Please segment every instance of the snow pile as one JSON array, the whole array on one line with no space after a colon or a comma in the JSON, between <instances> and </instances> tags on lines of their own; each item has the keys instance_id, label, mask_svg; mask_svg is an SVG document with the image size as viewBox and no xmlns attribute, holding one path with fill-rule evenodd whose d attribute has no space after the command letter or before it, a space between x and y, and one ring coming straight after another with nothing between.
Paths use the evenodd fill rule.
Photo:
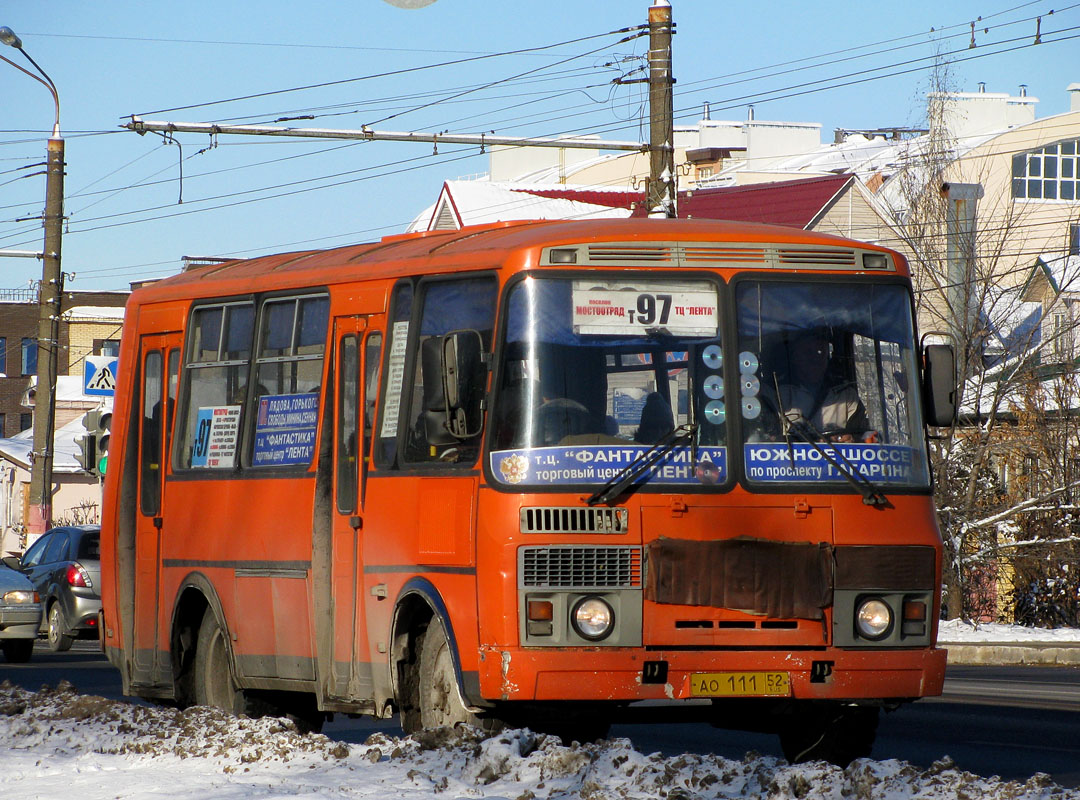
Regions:
<instances>
[{"instance_id":1,"label":"snow pile","mask_svg":"<svg viewBox=\"0 0 1080 800\"><path fill-rule=\"evenodd\" d=\"M0 797L78 797L82 800L113 798L267 798L302 794L362 798L490 798L494 800L590 800L754 798L816 800L879 800L969 798L996 800L1080 800L1080 792L1063 789L1040 774L1021 784L959 772L947 758L924 770L899 761L856 760L846 771L824 763L792 766L779 759L749 753L741 762L707 755L683 755L671 758L639 753L624 739L566 748L554 737L514 729L488 738L472 729L440 729L398 739L378 732L361 745L340 744L320 735L301 735L288 720L236 718L209 708L178 710L143 706L78 694L68 684L31 694L5 682L0 688Z\"/></svg>"},{"instance_id":2,"label":"snow pile","mask_svg":"<svg viewBox=\"0 0 1080 800\"><path fill-rule=\"evenodd\" d=\"M986 642L1019 644L1040 644L1047 645L1067 643L1080 643L1080 628L1039 628L997 623L974 623L959 619L940 622L938 641L944 644L964 644Z\"/></svg>"}]
</instances>

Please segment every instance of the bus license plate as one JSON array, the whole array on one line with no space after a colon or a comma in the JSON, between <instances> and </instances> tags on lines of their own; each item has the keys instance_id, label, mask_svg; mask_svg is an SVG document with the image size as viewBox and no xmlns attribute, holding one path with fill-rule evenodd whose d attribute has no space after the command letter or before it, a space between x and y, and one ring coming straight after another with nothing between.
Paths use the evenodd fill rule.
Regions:
<instances>
[{"instance_id":1,"label":"bus license plate","mask_svg":"<svg viewBox=\"0 0 1080 800\"><path fill-rule=\"evenodd\" d=\"M691 696L790 696L790 681L789 674L785 672L720 672L718 673L695 673L690 675Z\"/></svg>"}]
</instances>

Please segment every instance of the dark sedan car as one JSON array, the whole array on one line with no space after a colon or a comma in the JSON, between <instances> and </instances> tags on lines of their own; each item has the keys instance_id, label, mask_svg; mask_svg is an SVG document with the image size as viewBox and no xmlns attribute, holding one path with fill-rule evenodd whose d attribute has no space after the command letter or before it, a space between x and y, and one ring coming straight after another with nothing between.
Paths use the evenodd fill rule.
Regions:
<instances>
[{"instance_id":1,"label":"dark sedan car","mask_svg":"<svg viewBox=\"0 0 1080 800\"><path fill-rule=\"evenodd\" d=\"M26 575L39 595L44 608L42 629L46 632L50 648L55 651L68 650L75 639L96 637L98 614L101 608L100 587L100 525L80 525L57 527L49 530L33 543L19 559L5 558L4 563Z\"/></svg>"}]
</instances>

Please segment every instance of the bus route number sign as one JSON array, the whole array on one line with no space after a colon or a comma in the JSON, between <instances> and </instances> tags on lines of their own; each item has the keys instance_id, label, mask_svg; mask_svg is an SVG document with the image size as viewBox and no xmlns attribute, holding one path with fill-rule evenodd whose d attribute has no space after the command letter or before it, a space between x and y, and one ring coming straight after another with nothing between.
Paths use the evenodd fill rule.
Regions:
<instances>
[{"instance_id":1,"label":"bus route number sign","mask_svg":"<svg viewBox=\"0 0 1080 800\"><path fill-rule=\"evenodd\" d=\"M574 331L579 334L622 335L639 336L650 331L661 330L676 336L715 336L718 330L718 301L715 287L705 282L635 282L631 283L574 281L572 295L572 319Z\"/></svg>"},{"instance_id":2,"label":"bus route number sign","mask_svg":"<svg viewBox=\"0 0 1080 800\"><path fill-rule=\"evenodd\" d=\"M717 673L695 673L690 676L691 695L697 697L736 696L789 696L791 692L790 677L787 672L721 672Z\"/></svg>"}]
</instances>

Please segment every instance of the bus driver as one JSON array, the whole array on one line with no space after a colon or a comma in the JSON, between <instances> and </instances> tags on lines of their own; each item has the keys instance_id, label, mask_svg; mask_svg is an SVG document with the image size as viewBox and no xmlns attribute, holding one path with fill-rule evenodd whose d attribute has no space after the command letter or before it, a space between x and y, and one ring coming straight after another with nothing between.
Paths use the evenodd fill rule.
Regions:
<instances>
[{"instance_id":1,"label":"bus driver","mask_svg":"<svg viewBox=\"0 0 1080 800\"><path fill-rule=\"evenodd\" d=\"M874 441L876 437L869 424L865 407L859 397L855 383L849 380L831 381L830 369L831 346L826 329L816 328L809 331L789 345L789 382L778 386L781 412L789 424L808 423L814 431L835 442Z\"/></svg>"}]
</instances>

